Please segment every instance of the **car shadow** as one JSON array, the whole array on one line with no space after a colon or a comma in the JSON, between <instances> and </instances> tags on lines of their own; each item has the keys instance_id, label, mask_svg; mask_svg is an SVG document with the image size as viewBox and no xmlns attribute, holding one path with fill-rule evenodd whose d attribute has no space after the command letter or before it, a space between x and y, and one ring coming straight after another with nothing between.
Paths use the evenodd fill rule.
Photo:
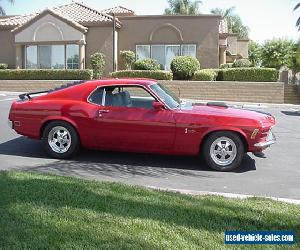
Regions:
<instances>
[{"instance_id":1,"label":"car shadow","mask_svg":"<svg viewBox=\"0 0 300 250\"><path fill-rule=\"evenodd\" d=\"M79 155L69 160L54 160L51 162L43 163L43 159L51 159L45 152L40 141L29 139L25 137L20 137L0 144L0 155L9 155L14 156L29 157L37 160L41 159L41 165L24 167L29 170L44 171L52 170L50 171L65 175L73 174L78 176L83 172L93 174L101 173L107 176L126 175L160 177L167 174L186 176L211 177L214 171L210 169L200 157L182 156L164 155L137 153L99 151L82 149ZM255 160L247 154L244 158L241 167L232 172L241 173L256 170Z\"/></svg>"},{"instance_id":2,"label":"car shadow","mask_svg":"<svg viewBox=\"0 0 300 250\"><path fill-rule=\"evenodd\" d=\"M289 116L300 116L300 111L281 111L281 113L282 113Z\"/></svg>"}]
</instances>

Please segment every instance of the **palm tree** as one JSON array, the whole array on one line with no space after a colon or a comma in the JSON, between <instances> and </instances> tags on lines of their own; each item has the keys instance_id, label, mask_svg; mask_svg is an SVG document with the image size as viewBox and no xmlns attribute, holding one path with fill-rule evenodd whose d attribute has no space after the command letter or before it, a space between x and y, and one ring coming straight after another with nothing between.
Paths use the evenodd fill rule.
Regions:
<instances>
[{"instance_id":1,"label":"palm tree","mask_svg":"<svg viewBox=\"0 0 300 250\"><path fill-rule=\"evenodd\" d=\"M181 0L168 0L169 8L166 8L164 13L167 15L196 15L200 13L199 8L199 4L203 3L202 2L202 1Z\"/></svg>"},{"instance_id":2,"label":"palm tree","mask_svg":"<svg viewBox=\"0 0 300 250\"><path fill-rule=\"evenodd\" d=\"M296 27L297 25L299 32L300 30L300 17L299 17L296 23ZM299 8L300 8L300 2L294 7L294 11Z\"/></svg>"},{"instance_id":3,"label":"palm tree","mask_svg":"<svg viewBox=\"0 0 300 250\"><path fill-rule=\"evenodd\" d=\"M228 27L228 31L231 33L237 33L240 39L241 38L247 38L249 33L249 27L244 25L239 15L235 14L234 13L235 7L231 7L227 9L222 9L218 8L212 9L211 12L213 14L217 14L222 16L222 18L226 19Z\"/></svg>"},{"instance_id":4,"label":"palm tree","mask_svg":"<svg viewBox=\"0 0 300 250\"><path fill-rule=\"evenodd\" d=\"M6 14L4 9L0 4L0 16L2 16ZM14 2L14 0L8 0L12 5Z\"/></svg>"}]
</instances>

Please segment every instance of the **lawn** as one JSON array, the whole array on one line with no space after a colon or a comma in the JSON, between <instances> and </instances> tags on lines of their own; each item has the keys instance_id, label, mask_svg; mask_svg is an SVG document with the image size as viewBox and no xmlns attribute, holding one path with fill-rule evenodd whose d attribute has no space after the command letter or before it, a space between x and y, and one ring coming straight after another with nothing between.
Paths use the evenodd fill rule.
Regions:
<instances>
[{"instance_id":1,"label":"lawn","mask_svg":"<svg viewBox=\"0 0 300 250\"><path fill-rule=\"evenodd\" d=\"M26 248L37 249L46 248L105 249L234 249L287 249L287 246L261 245L227 246L223 244L225 230L295 230L299 240L300 233L300 206L292 205L265 199L254 198L242 200L237 200L214 196L203 196L195 197L167 192L163 192L113 183L90 181L42 174L23 172L2 172L0 174L0 249L22 249ZM289 248L294 249L300 249L299 241Z\"/></svg>"}]
</instances>

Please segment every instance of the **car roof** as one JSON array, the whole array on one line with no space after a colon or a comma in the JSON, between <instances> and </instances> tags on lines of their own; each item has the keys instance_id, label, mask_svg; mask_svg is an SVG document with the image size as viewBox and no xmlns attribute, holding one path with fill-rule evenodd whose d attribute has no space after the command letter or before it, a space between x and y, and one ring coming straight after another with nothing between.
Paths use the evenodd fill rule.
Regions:
<instances>
[{"instance_id":1,"label":"car roof","mask_svg":"<svg viewBox=\"0 0 300 250\"><path fill-rule=\"evenodd\" d=\"M96 86L97 86L106 85L104 86L111 85L125 85L130 84L128 85L135 84L147 86L157 82L157 80L144 78L114 78L112 79L108 79L96 80L86 81L85 84L92 84Z\"/></svg>"}]
</instances>

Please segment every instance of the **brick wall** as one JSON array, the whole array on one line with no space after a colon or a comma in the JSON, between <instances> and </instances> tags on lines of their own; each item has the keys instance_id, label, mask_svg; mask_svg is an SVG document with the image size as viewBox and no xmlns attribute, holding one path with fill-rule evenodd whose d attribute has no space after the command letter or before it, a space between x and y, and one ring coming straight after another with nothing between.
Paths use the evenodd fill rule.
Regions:
<instances>
[{"instance_id":1,"label":"brick wall","mask_svg":"<svg viewBox=\"0 0 300 250\"><path fill-rule=\"evenodd\" d=\"M190 82L182 81L160 81L167 85L172 91L178 95L178 88L180 88L180 92L181 98L203 100L219 100L230 101L247 102L270 103L284 103L284 84L277 82L224 82L226 81L218 82L204 82L188 81Z\"/></svg>"},{"instance_id":2,"label":"brick wall","mask_svg":"<svg viewBox=\"0 0 300 250\"><path fill-rule=\"evenodd\" d=\"M160 81L167 85L175 94L179 94L178 88L180 88L180 94L181 98L203 100L218 100L231 101L248 102L271 103L284 103L284 84L276 82L276 83L271 82L271 83L266 82L262 83L258 82L212 82L180 81ZM45 90L53 88L72 81L58 80L0 80L0 91L12 91L21 92Z\"/></svg>"},{"instance_id":3,"label":"brick wall","mask_svg":"<svg viewBox=\"0 0 300 250\"><path fill-rule=\"evenodd\" d=\"M284 89L284 101L285 103L296 104L300 104L300 86L298 85L293 85L285 84Z\"/></svg>"}]
</instances>

